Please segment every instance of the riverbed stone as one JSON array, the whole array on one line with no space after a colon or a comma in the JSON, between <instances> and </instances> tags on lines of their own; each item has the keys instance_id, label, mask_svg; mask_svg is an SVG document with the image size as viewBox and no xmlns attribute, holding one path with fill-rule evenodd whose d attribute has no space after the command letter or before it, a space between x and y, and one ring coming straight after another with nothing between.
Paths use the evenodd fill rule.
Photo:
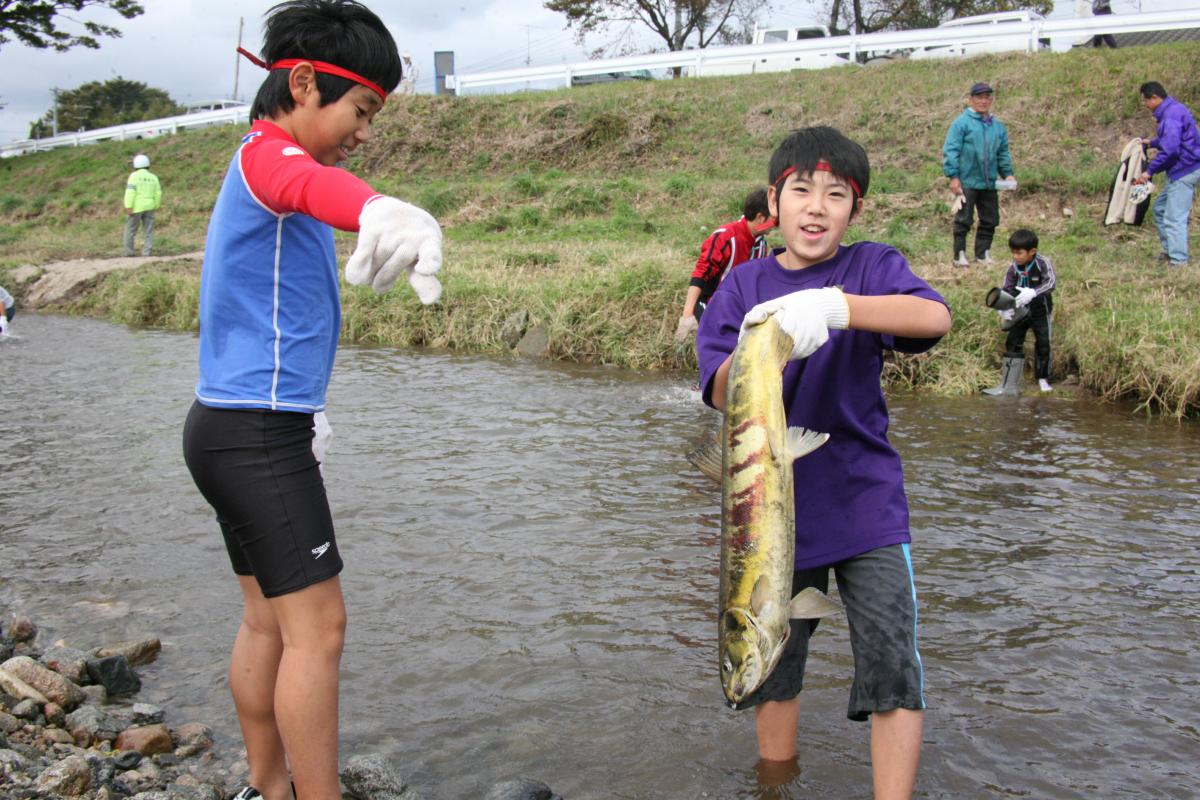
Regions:
<instances>
[{"instance_id":1,"label":"riverbed stone","mask_svg":"<svg viewBox=\"0 0 1200 800\"><path fill-rule=\"evenodd\" d=\"M141 686L140 680L132 669L127 658L122 654L117 654L104 657L90 658L87 663L87 668L89 676L94 683L104 686L110 696L117 696L135 693L140 690Z\"/></svg>"},{"instance_id":2,"label":"riverbed stone","mask_svg":"<svg viewBox=\"0 0 1200 800\"><path fill-rule=\"evenodd\" d=\"M64 722L65 727L72 735L76 743L81 746L89 746L98 741L111 741L115 739L125 726L121 721L111 716L97 706L84 705L67 716Z\"/></svg>"},{"instance_id":3,"label":"riverbed stone","mask_svg":"<svg viewBox=\"0 0 1200 800\"><path fill-rule=\"evenodd\" d=\"M517 351L523 356L543 358L548 356L550 343L548 325L540 324L531 328L521 337L516 346Z\"/></svg>"},{"instance_id":4,"label":"riverbed stone","mask_svg":"<svg viewBox=\"0 0 1200 800\"><path fill-rule=\"evenodd\" d=\"M500 337L507 348L514 348L524 335L529 323L529 311L522 309L508 316L501 326Z\"/></svg>"},{"instance_id":5,"label":"riverbed stone","mask_svg":"<svg viewBox=\"0 0 1200 800\"><path fill-rule=\"evenodd\" d=\"M213 744L213 738L211 729L201 723L191 722L180 726L174 730L174 738L176 745L174 756L181 758L187 758L209 749Z\"/></svg>"},{"instance_id":6,"label":"riverbed stone","mask_svg":"<svg viewBox=\"0 0 1200 800\"><path fill-rule=\"evenodd\" d=\"M12 733L18 730L22 727L22 723L14 716L4 711L0 711L0 734L7 734Z\"/></svg>"},{"instance_id":7,"label":"riverbed stone","mask_svg":"<svg viewBox=\"0 0 1200 800\"><path fill-rule=\"evenodd\" d=\"M130 719L132 724L137 725L147 725L160 723L164 721L165 717L165 712L160 708L151 704L145 703L134 703L131 710Z\"/></svg>"},{"instance_id":8,"label":"riverbed stone","mask_svg":"<svg viewBox=\"0 0 1200 800\"><path fill-rule=\"evenodd\" d=\"M131 666L139 666L154 662L161 650L161 641L156 637L147 637L142 639L123 642L115 645L99 648L93 653L96 658L104 658L116 655L124 655Z\"/></svg>"},{"instance_id":9,"label":"riverbed stone","mask_svg":"<svg viewBox=\"0 0 1200 800\"><path fill-rule=\"evenodd\" d=\"M8 638L17 643L26 643L31 642L36 638L37 632L37 626L27 617L23 615L13 615L5 629Z\"/></svg>"},{"instance_id":10,"label":"riverbed stone","mask_svg":"<svg viewBox=\"0 0 1200 800\"><path fill-rule=\"evenodd\" d=\"M165 753L173 751L173 745L170 734L165 725L137 726L128 728L120 733L116 740L116 748L122 750L136 750L147 756L159 753Z\"/></svg>"},{"instance_id":11,"label":"riverbed stone","mask_svg":"<svg viewBox=\"0 0 1200 800\"><path fill-rule=\"evenodd\" d=\"M71 734L67 731L61 728L55 727L48 727L43 730L41 735L43 740L49 743L62 744L74 744L74 740Z\"/></svg>"},{"instance_id":12,"label":"riverbed stone","mask_svg":"<svg viewBox=\"0 0 1200 800\"><path fill-rule=\"evenodd\" d=\"M86 705L101 706L107 704L108 697L108 693L104 686L96 684L88 684L90 685L80 687L84 695L84 699L80 705Z\"/></svg>"},{"instance_id":13,"label":"riverbed stone","mask_svg":"<svg viewBox=\"0 0 1200 800\"><path fill-rule=\"evenodd\" d=\"M42 694L48 701L56 703L64 708L75 708L83 699L82 693L77 685L58 673L28 656L14 656L0 665L0 669L19 678Z\"/></svg>"},{"instance_id":14,"label":"riverbed stone","mask_svg":"<svg viewBox=\"0 0 1200 800\"><path fill-rule=\"evenodd\" d=\"M36 720L40 713L39 709L40 707L37 703L30 699L24 699L17 703L12 710L13 715L21 719L28 720Z\"/></svg>"},{"instance_id":15,"label":"riverbed stone","mask_svg":"<svg viewBox=\"0 0 1200 800\"><path fill-rule=\"evenodd\" d=\"M421 800L421 796L412 789L391 765L384 756L377 754L353 756L340 774L342 782L350 796L356 800Z\"/></svg>"},{"instance_id":16,"label":"riverbed stone","mask_svg":"<svg viewBox=\"0 0 1200 800\"><path fill-rule=\"evenodd\" d=\"M80 797L91 789L92 772L85 757L78 755L72 755L52 765L38 775L34 786L40 791L64 797Z\"/></svg>"},{"instance_id":17,"label":"riverbed stone","mask_svg":"<svg viewBox=\"0 0 1200 800\"><path fill-rule=\"evenodd\" d=\"M10 673L0 665L0 690L12 697L17 701L28 699L40 705L44 705L48 700L43 694L20 678Z\"/></svg>"},{"instance_id":18,"label":"riverbed stone","mask_svg":"<svg viewBox=\"0 0 1200 800\"><path fill-rule=\"evenodd\" d=\"M550 787L539 781L528 779L516 779L495 784L484 798L484 800L563 800L560 796L554 794Z\"/></svg>"},{"instance_id":19,"label":"riverbed stone","mask_svg":"<svg viewBox=\"0 0 1200 800\"><path fill-rule=\"evenodd\" d=\"M88 655L81 650L58 644L44 650L39 660L42 664L77 685L84 683L87 677L86 666Z\"/></svg>"}]
</instances>

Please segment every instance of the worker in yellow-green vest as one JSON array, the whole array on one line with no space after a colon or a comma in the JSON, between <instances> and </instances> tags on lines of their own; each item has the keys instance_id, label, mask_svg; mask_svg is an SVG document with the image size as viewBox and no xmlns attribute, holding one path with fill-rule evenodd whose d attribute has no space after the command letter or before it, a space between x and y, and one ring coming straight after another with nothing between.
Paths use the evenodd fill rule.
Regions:
<instances>
[{"instance_id":1,"label":"worker in yellow-green vest","mask_svg":"<svg viewBox=\"0 0 1200 800\"><path fill-rule=\"evenodd\" d=\"M161 204L162 192L159 179L149 171L150 161L147 155L139 154L133 158L132 164L134 168L127 181L124 197L124 206L127 216L124 231L124 249L126 257L135 255L134 242L139 226L144 228L143 256L151 256L155 212Z\"/></svg>"}]
</instances>

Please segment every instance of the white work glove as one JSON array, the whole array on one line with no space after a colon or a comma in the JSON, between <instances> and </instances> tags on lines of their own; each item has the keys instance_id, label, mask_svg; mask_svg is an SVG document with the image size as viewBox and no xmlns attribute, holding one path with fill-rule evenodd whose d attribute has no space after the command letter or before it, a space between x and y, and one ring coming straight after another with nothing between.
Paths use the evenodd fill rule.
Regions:
<instances>
[{"instance_id":1,"label":"white work glove","mask_svg":"<svg viewBox=\"0 0 1200 800\"><path fill-rule=\"evenodd\" d=\"M4 312L3 308L0 308L0 336L7 334L8 324L7 316Z\"/></svg>"},{"instance_id":2,"label":"white work glove","mask_svg":"<svg viewBox=\"0 0 1200 800\"><path fill-rule=\"evenodd\" d=\"M442 259L442 232L436 220L424 210L392 197L380 197L365 204L359 219L360 229L356 247L345 267L346 280L353 285L371 285L376 292L382 293L391 288L401 273L407 271L410 283L423 304L434 303L440 295L441 286L435 275L440 268Z\"/></svg>"},{"instance_id":3,"label":"white work glove","mask_svg":"<svg viewBox=\"0 0 1200 800\"><path fill-rule=\"evenodd\" d=\"M1018 308L1028 305L1037 295L1037 291L1030 287L1019 288L1015 302L1015 306Z\"/></svg>"},{"instance_id":4,"label":"white work glove","mask_svg":"<svg viewBox=\"0 0 1200 800\"><path fill-rule=\"evenodd\" d=\"M965 194L960 193L955 195L951 203L950 209L952 214L957 214L963 207L966 201Z\"/></svg>"},{"instance_id":5,"label":"white work glove","mask_svg":"<svg viewBox=\"0 0 1200 800\"><path fill-rule=\"evenodd\" d=\"M694 316L685 316L680 318L675 331L674 338L675 342L681 343L688 339L688 337L698 329L698 322Z\"/></svg>"},{"instance_id":6,"label":"white work glove","mask_svg":"<svg viewBox=\"0 0 1200 800\"><path fill-rule=\"evenodd\" d=\"M802 290L761 303L750 309L744 317L739 335L739 340L749 327L760 324L773 315L783 332L792 337L794 342L790 360L807 358L829 339L828 329L847 329L849 324L849 309L843 292L834 286L820 289Z\"/></svg>"},{"instance_id":7,"label":"white work glove","mask_svg":"<svg viewBox=\"0 0 1200 800\"><path fill-rule=\"evenodd\" d=\"M323 476L323 463L333 437L333 433L325 412L314 413L313 424L314 435L312 443L312 451L318 463L320 470Z\"/></svg>"},{"instance_id":8,"label":"white work glove","mask_svg":"<svg viewBox=\"0 0 1200 800\"><path fill-rule=\"evenodd\" d=\"M998 310L997 312L1001 321L1006 322L1010 321L1014 318L1015 314L1015 309L1007 309L1005 310Z\"/></svg>"}]
</instances>

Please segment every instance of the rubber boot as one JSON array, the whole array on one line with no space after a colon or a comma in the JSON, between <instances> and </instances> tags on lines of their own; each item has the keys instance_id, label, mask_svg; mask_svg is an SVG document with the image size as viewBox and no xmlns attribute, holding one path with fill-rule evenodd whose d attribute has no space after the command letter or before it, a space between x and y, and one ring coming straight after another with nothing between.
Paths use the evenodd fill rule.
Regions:
<instances>
[{"instance_id":1,"label":"rubber boot","mask_svg":"<svg viewBox=\"0 0 1200 800\"><path fill-rule=\"evenodd\" d=\"M1023 374L1024 366L1024 354L1006 353L1002 361L1000 383L995 387L984 389L983 393L991 396L1012 395L1018 395Z\"/></svg>"}]
</instances>

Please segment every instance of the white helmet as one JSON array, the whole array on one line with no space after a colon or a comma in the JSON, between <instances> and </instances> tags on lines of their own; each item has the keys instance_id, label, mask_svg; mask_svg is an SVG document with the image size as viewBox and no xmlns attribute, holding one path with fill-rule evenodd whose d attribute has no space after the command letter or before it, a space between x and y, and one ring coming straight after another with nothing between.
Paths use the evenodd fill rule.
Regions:
<instances>
[{"instance_id":1,"label":"white helmet","mask_svg":"<svg viewBox=\"0 0 1200 800\"><path fill-rule=\"evenodd\" d=\"M136 169L150 168L150 159L144 154L137 154L133 159L132 165Z\"/></svg>"}]
</instances>

